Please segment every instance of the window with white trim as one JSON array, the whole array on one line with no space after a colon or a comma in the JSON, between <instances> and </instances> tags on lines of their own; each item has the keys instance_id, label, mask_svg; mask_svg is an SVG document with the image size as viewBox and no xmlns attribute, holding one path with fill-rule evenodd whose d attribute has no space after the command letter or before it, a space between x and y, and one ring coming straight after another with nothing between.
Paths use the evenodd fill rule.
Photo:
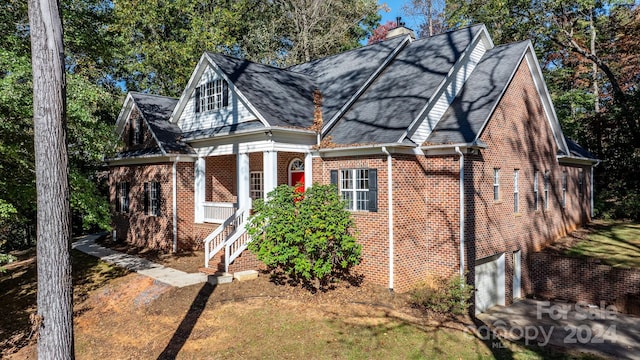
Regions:
<instances>
[{"instance_id":1,"label":"window with white trim","mask_svg":"<svg viewBox=\"0 0 640 360\"><path fill-rule=\"evenodd\" d=\"M161 187L159 182L149 182L144 184L144 212L146 215L159 216L160 212Z\"/></svg>"},{"instance_id":2,"label":"window with white trim","mask_svg":"<svg viewBox=\"0 0 640 360\"><path fill-rule=\"evenodd\" d=\"M567 172L565 171L563 171L562 176L562 207L564 208L566 207L567 183Z\"/></svg>"},{"instance_id":3,"label":"window with white trim","mask_svg":"<svg viewBox=\"0 0 640 360\"><path fill-rule=\"evenodd\" d=\"M116 185L116 212L125 213L129 212L129 182L117 182Z\"/></svg>"},{"instance_id":4,"label":"window with white trim","mask_svg":"<svg viewBox=\"0 0 640 360\"><path fill-rule=\"evenodd\" d=\"M254 200L263 198L264 194L264 180L262 171L254 171L250 173L250 197Z\"/></svg>"},{"instance_id":5,"label":"window with white trim","mask_svg":"<svg viewBox=\"0 0 640 360\"><path fill-rule=\"evenodd\" d=\"M142 144L142 134L143 136L142 127L142 118L138 117L135 122L132 122L133 128L133 133L132 144L135 145Z\"/></svg>"},{"instance_id":6,"label":"window with white trim","mask_svg":"<svg viewBox=\"0 0 640 360\"><path fill-rule=\"evenodd\" d=\"M533 187L534 195L534 210L539 210L539 171L536 171L534 175L534 189Z\"/></svg>"},{"instance_id":7,"label":"window with white trim","mask_svg":"<svg viewBox=\"0 0 640 360\"><path fill-rule=\"evenodd\" d=\"M496 201L496 202L500 200L500 183L499 185L500 177L500 169L496 168L494 168L493 187L494 201Z\"/></svg>"},{"instance_id":8,"label":"window with white trim","mask_svg":"<svg viewBox=\"0 0 640 360\"><path fill-rule=\"evenodd\" d=\"M515 170L514 171L514 213L519 213L519 170L517 169Z\"/></svg>"},{"instance_id":9,"label":"window with white trim","mask_svg":"<svg viewBox=\"0 0 640 360\"><path fill-rule=\"evenodd\" d=\"M549 209L549 194L550 176L549 171L546 171L544 177L544 189L543 187L544 195L544 208L545 210Z\"/></svg>"},{"instance_id":10,"label":"window with white trim","mask_svg":"<svg viewBox=\"0 0 640 360\"><path fill-rule=\"evenodd\" d=\"M229 96L228 83L222 79L217 79L200 85L196 88L195 105L195 112L198 113L218 110L229 105Z\"/></svg>"},{"instance_id":11,"label":"window with white trim","mask_svg":"<svg viewBox=\"0 0 640 360\"><path fill-rule=\"evenodd\" d=\"M584 180L585 178L584 169L580 168L582 169L579 169L578 186L579 190L579 194L582 195L584 194Z\"/></svg>"},{"instance_id":12,"label":"window with white trim","mask_svg":"<svg viewBox=\"0 0 640 360\"><path fill-rule=\"evenodd\" d=\"M366 211L377 212L377 169L359 168L361 169L341 169L340 171L334 170L331 171L331 183L338 186L342 199L346 202L347 209L357 211Z\"/></svg>"}]
</instances>

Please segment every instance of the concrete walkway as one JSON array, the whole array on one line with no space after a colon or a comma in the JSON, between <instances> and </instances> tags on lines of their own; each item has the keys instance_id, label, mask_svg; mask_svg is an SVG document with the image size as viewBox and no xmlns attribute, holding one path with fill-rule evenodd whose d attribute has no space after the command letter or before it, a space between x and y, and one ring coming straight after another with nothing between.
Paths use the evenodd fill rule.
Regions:
<instances>
[{"instance_id":1,"label":"concrete walkway","mask_svg":"<svg viewBox=\"0 0 640 360\"><path fill-rule=\"evenodd\" d=\"M139 257L122 253L100 246L95 241L101 236L96 234L84 236L78 239L72 244L72 248L87 254L97 257L106 262L135 272L139 274L144 275L171 286L178 287L183 287L201 283L207 282L207 275L200 273L188 273L164 266Z\"/></svg>"},{"instance_id":2,"label":"concrete walkway","mask_svg":"<svg viewBox=\"0 0 640 360\"><path fill-rule=\"evenodd\" d=\"M640 359L640 318L615 312L615 308L602 305L592 306L585 304L558 303L525 299L507 307L497 306L484 313L477 316L488 328L512 340L520 340L530 345L547 346L551 345L617 359ZM479 331L484 336L489 336L488 340L494 340L493 336L485 331Z\"/></svg>"}]
</instances>

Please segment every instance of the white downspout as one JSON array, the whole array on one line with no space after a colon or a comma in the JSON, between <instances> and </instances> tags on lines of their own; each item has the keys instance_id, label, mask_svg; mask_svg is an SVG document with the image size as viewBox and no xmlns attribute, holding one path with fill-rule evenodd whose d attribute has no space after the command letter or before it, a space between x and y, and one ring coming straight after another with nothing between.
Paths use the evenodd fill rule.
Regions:
<instances>
[{"instance_id":1,"label":"white downspout","mask_svg":"<svg viewBox=\"0 0 640 360\"><path fill-rule=\"evenodd\" d=\"M592 221L594 216L595 216L594 211L594 196L595 198L594 189L594 169L599 165L601 161L597 160L595 164L591 166L590 177L590 209L591 217Z\"/></svg>"},{"instance_id":2,"label":"white downspout","mask_svg":"<svg viewBox=\"0 0 640 360\"><path fill-rule=\"evenodd\" d=\"M389 288L392 292L394 288L394 229L393 206L393 187L392 164L392 157L386 147L382 147L382 152L387 155L387 176L388 212L388 221L389 261Z\"/></svg>"},{"instance_id":3,"label":"white downspout","mask_svg":"<svg viewBox=\"0 0 640 360\"><path fill-rule=\"evenodd\" d=\"M459 167L460 178L459 183L459 209L460 227L459 231L460 235L460 275L461 279L464 279L464 272L465 262L464 258L465 254L464 244L465 234L465 218L464 195L464 154L460 150L460 146L455 146L455 152L460 156Z\"/></svg>"},{"instance_id":4,"label":"white downspout","mask_svg":"<svg viewBox=\"0 0 640 360\"><path fill-rule=\"evenodd\" d=\"M173 215L173 253L177 253L178 248L177 235L177 163L181 156L177 156L173 162L172 171L172 195L173 199L172 203Z\"/></svg>"}]
</instances>

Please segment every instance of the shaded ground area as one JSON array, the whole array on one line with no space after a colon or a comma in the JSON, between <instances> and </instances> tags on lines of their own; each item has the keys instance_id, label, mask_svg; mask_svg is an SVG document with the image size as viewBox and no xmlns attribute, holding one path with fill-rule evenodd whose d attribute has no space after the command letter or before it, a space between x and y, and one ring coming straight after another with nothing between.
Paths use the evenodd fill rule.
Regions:
<instances>
[{"instance_id":1,"label":"shaded ground area","mask_svg":"<svg viewBox=\"0 0 640 360\"><path fill-rule=\"evenodd\" d=\"M19 348L29 343L31 334L31 325L28 317L36 311L36 293L37 289L35 249L14 253L19 260L5 266L7 272L0 274L0 309L2 309L2 316L0 316L0 357L13 352ZM74 289L74 304L79 304L86 300L91 292L113 279L126 275L129 271L119 268L112 267L95 258L77 251L72 251L72 258ZM75 314L79 315L77 309Z\"/></svg>"},{"instance_id":2,"label":"shaded ground area","mask_svg":"<svg viewBox=\"0 0 640 360\"><path fill-rule=\"evenodd\" d=\"M600 259L602 263L616 267L635 268L640 269L640 224L628 222L617 222L611 221L597 220L593 222L561 239L544 249L544 251L561 255L580 256Z\"/></svg>"},{"instance_id":3,"label":"shaded ground area","mask_svg":"<svg viewBox=\"0 0 640 360\"><path fill-rule=\"evenodd\" d=\"M610 308L591 307L569 303L553 303L528 299L507 307L497 306L478 316L489 328L493 329L503 337L511 340L543 345L570 349L618 359L640 359L640 318L617 313ZM496 338L490 335L490 339Z\"/></svg>"},{"instance_id":4,"label":"shaded ground area","mask_svg":"<svg viewBox=\"0 0 640 360\"><path fill-rule=\"evenodd\" d=\"M106 235L97 240L97 243L105 247L124 253L141 257L153 262L188 273L197 273L199 268L203 267L204 261L204 251L186 250L181 250L176 253L167 253L159 250L140 247L122 242L114 242L110 235Z\"/></svg>"}]
</instances>

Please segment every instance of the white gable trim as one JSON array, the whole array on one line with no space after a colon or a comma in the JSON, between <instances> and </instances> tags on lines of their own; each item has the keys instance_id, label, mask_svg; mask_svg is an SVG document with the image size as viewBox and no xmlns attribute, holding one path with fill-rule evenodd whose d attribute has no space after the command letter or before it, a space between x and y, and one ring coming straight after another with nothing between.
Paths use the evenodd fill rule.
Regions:
<instances>
[{"instance_id":1,"label":"white gable trim","mask_svg":"<svg viewBox=\"0 0 640 360\"><path fill-rule=\"evenodd\" d=\"M546 117L548 121L557 144L560 150L569 155L568 147L565 140L547 88L537 59L531 42L529 41L527 46L507 82L507 84L503 89L492 109L479 130L474 141L478 141L501 100L512 81L524 58L532 76L538 94L544 109Z\"/></svg>"},{"instance_id":2,"label":"white gable trim","mask_svg":"<svg viewBox=\"0 0 640 360\"><path fill-rule=\"evenodd\" d=\"M128 93L126 97L122 108L116 121L116 133L120 139L125 127L131 114L133 110L133 107L135 103L130 93Z\"/></svg>"},{"instance_id":3,"label":"white gable trim","mask_svg":"<svg viewBox=\"0 0 640 360\"><path fill-rule=\"evenodd\" d=\"M494 45L484 24L451 68L430 99L399 140L401 143L407 136L415 143L420 144L424 143L443 116L462 88L487 50L493 49Z\"/></svg>"},{"instance_id":4,"label":"white gable trim","mask_svg":"<svg viewBox=\"0 0 640 360\"><path fill-rule=\"evenodd\" d=\"M343 116L362 94L373 82L388 65L407 44L411 42L411 37L407 35L403 41L387 56L381 65L377 68L357 91L323 127L321 133L322 136L326 135L339 119Z\"/></svg>"},{"instance_id":5,"label":"white gable trim","mask_svg":"<svg viewBox=\"0 0 640 360\"><path fill-rule=\"evenodd\" d=\"M177 123L183 112L202 75L209 65L210 67L229 84L229 89L233 88L234 93L238 96L240 100L252 113L256 115L257 119L262 122L265 127L269 128L271 125L266 120L264 116L258 112L256 108L250 103L240 89L232 82L230 80L208 54L205 52L200 59L193 72L175 108L170 117L169 121L173 123Z\"/></svg>"}]
</instances>

